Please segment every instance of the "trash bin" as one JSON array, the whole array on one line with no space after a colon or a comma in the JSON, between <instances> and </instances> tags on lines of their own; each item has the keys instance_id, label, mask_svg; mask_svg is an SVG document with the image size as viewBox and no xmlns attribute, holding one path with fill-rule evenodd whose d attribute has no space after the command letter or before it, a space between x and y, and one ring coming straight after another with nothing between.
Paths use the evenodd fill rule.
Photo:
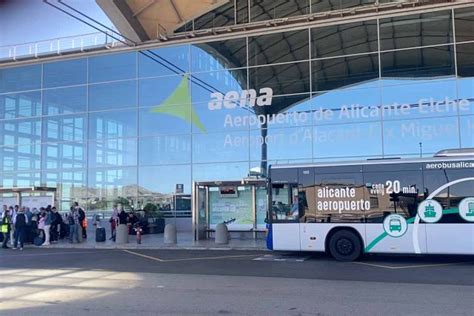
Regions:
<instances>
[{"instance_id":1,"label":"trash bin","mask_svg":"<svg viewBox=\"0 0 474 316\"><path fill-rule=\"evenodd\" d=\"M215 234L215 243L218 244L228 244L229 240L229 235L227 226L223 223L221 223L216 225Z\"/></svg>"}]
</instances>

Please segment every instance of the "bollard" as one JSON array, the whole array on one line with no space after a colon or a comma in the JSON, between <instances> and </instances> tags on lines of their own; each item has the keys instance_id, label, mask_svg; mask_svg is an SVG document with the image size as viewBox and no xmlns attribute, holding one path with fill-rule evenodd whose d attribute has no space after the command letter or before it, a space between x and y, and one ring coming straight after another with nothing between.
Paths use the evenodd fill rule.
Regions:
<instances>
[{"instance_id":1,"label":"bollard","mask_svg":"<svg viewBox=\"0 0 474 316\"><path fill-rule=\"evenodd\" d=\"M229 240L229 235L228 230L226 224L222 223L216 225L215 234L215 243L218 244L228 244Z\"/></svg>"},{"instance_id":2,"label":"bollard","mask_svg":"<svg viewBox=\"0 0 474 316\"><path fill-rule=\"evenodd\" d=\"M128 235L129 231L128 230L128 226L123 224L121 224L117 226L116 231L116 244L124 244L128 243Z\"/></svg>"},{"instance_id":3,"label":"bollard","mask_svg":"<svg viewBox=\"0 0 474 316\"><path fill-rule=\"evenodd\" d=\"M83 230L81 225L80 224L76 224L76 233L78 242L81 243L84 241L83 234Z\"/></svg>"},{"instance_id":4,"label":"bollard","mask_svg":"<svg viewBox=\"0 0 474 316\"><path fill-rule=\"evenodd\" d=\"M177 230L175 225L173 224L167 224L164 229L164 243L167 244L176 244L177 242Z\"/></svg>"}]
</instances>

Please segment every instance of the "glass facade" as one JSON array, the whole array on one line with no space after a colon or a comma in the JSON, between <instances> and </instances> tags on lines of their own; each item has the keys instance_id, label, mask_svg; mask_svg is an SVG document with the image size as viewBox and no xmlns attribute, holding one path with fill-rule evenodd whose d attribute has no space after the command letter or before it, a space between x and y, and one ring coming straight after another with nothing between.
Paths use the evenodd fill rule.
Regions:
<instances>
[{"instance_id":1,"label":"glass facade","mask_svg":"<svg viewBox=\"0 0 474 316\"><path fill-rule=\"evenodd\" d=\"M184 184L184 193L191 193L192 181L239 180L258 170L264 177L268 164L350 160L397 157L429 157L441 149L474 147L474 8L468 8L312 28L308 27L270 34L120 53L107 54L0 69L0 186L6 188L39 185L57 187L58 205L65 210L75 199L90 208L104 209L109 207L114 199L125 198L137 206L152 200L168 199L175 192L177 184ZM222 23L235 23L249 18L259 20L277 17L287 9L278 1L250 1L252 8L273 6L270 18L262 11L248 9L249 2L237 2L230 16L220 16ZM306 13L328 1L299 1L291 1L292 7Z\"/></svg>"}]
</instances>

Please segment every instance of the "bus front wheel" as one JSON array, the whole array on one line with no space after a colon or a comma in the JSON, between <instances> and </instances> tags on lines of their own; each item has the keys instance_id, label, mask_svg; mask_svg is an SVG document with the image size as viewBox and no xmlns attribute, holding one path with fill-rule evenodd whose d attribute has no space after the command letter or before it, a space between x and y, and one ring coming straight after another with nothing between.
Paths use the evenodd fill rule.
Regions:
<instances>
[{"instance_id":1,"label":"bus front wheel","mask_svg":"<svg viewBox=\"0 0 474 316\"><path fill-rule=\"evenodd\" d=\"M329 252L336 260L341 261L353 261L359 258L361 254L362 247L361 242L358 236L354 232L347 230L339 230L333 234L330 238L329 243Z\"/></svg>"}]
</instances>

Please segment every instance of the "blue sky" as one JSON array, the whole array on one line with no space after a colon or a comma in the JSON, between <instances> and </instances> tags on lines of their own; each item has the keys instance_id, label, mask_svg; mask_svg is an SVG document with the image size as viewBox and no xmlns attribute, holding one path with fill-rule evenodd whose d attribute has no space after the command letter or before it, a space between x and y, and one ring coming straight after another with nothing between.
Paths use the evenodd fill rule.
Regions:
<instances>
[{"instance_id":1,"label":"blue sky","mask_svg":"<svg viewBox=\"0 0 474 316\"><path fill-rule=\"evenodd\" d=\"M0 46L6 46L30 42L34 42L61 37L72 36L96 32L98 31L87 25L82 23L44 3L42 0L0 0ZM110 27L113 26L111 22L98 6L94 0L63 0L63 2L75 8ZM57 0L47 0L55 5Z\"/></svg>"}]
</instances>

